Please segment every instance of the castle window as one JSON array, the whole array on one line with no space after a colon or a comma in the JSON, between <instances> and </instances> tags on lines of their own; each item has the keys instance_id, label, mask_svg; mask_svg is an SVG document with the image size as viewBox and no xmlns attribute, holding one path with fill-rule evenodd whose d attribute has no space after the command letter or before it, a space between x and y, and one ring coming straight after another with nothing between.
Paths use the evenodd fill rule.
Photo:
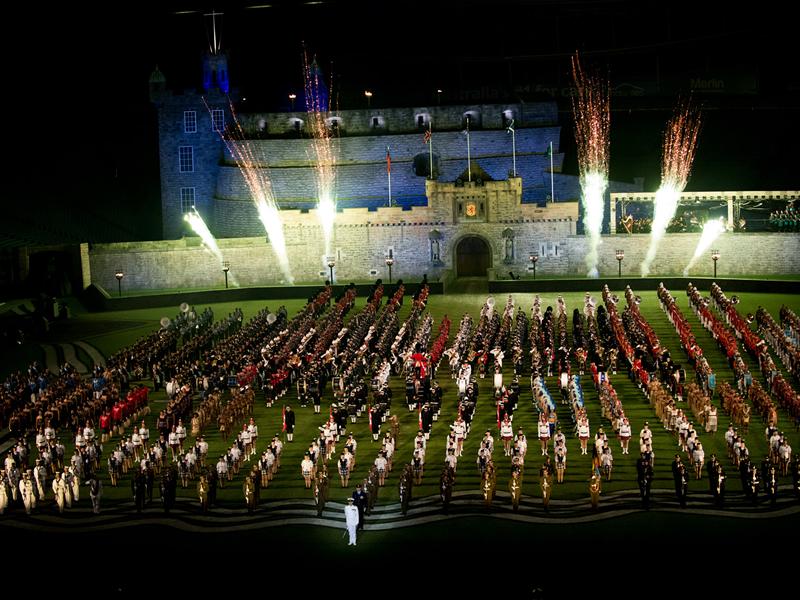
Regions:
<instances>
[{"instance_id":1,"label":"castle window","mask_svg":"<svg viewBox=\"0 0 800 600\"><path fill-rule=\"evenodd\" d=\"M180 187L181 213L184 214L188 213L195 208L195 187Z\"/></svg>"},{"instance_id":2,"label":"castle window","mask_svg":"<svg viewBox=\"0 0 800 600\"><path fill-rule=\"evenodd\" d=\"M193 153L193 146L179 146L179 172L183 173L194 172Z\"/></svg>"},{"instance_id":3,"label":"castle window","mask_svg":"<svg viewBox=\"0 0 800 600\"><path fill-rule=\"evenodd\" d=\"M372 120L372 125L374 128L378 128L380 126L379 119L378 117L373 117Z\"/></svg>"},{"instance_id":4,"label":"castle window","mask_svg":"<svg viewBox=\"0 0 800 600\"><path fill-rule=\"evenodd\" d=\"M184 133L196 133L197 129L197 120L196 111L184 111L183 115L183 119Z\"/></svg>"},{"instance_id":5,"label":"castle window","mask_svg":"<svg viewBox=\"0 0 800 600\"><path fill-rule=\"evenodd\" d=\"M223 132L225 125L224 111L220 109L214 109L211 111L212 121L212 131L219 132Z\"/></svg>"},{"instance_id":6,"label":"castle window","mask_svg":"<svg viewBox=\"0 0 800 600\"><path fill-rule=\"evenodd\" d=\"M502 123L503 127L508 127L514 119L513 110L508 109L501 112L502 119Z\"/></svg>"},{"instance_id":7,"label":"castle window","mask_svg":"<svg viewBox=\"0 0 800 600\"><path fill-rule=\"evenodd\" d=\"M417 129L421 130L425 129L429 127L431 121L431 117L430 113L426 112L422 112L415 115L415 120Z\"/></svg>"}]
</instances>

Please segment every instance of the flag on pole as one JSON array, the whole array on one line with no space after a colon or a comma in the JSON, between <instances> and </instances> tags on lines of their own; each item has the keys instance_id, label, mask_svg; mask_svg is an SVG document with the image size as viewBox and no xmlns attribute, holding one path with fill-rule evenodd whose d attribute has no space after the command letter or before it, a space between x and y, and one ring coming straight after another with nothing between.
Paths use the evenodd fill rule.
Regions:
<instances>
[{"instance_id":1,"label":"flag on pole","mask_svg":"<svg viewBox=\"0 0 800 600\"><path fill-rule=\"evenodd\" d=\"M512 133L515 131L513 125L514 127L514 121L513 118L507 127L506 126L507 133Z\"/></svg>"},{"instance_id":2,"label":"flag on pole","mask_svg":"<svg viewBox=\"0 0 800 600\"><path fill-rule=\"evenodd\" d=\"M552 143L551 141L548 145L546 153L548 157L548 158L552 158L553 153L552 150Z\"/></svg>"},{"instance_id":3,"label":"flag on pole","mask_svg":"<svg viewBox=\"0 0 800 600\"><path fill-rule=\"evenodd\" d=\"M285 413L285 405L282 410L282 432L286 432L287 427Z\"/></svg>"},{"instance_id":4,"label":"flag on pole","mask_svg":"<svg viewBox=\"0 0 800 600\"><path fill-rule=\"evenodd\" d=\"M390 174L391 172L391 159L389 147L387 146L386 156L387 168L387 173Z\"/></svg>"},{"instance_id":5,"label":"flag on pole","mask_svg":"<svg viewBox=\"0 0 800 600\"><path fill-rule=\"evenodd\" d=\"M434 177L433 156L432 133L432 125L429 121L428 128L424 134L424 142L428 145L429 153L429 176L432 180Z\"/></svg>"},{"instance_id":6,"label":"flag on pole","mask_svg":"<svg viewBox=\"0 0 800 600\"><path fill-rule=\"evenodd\" d=\"M421 414L421 404L418 409L418 427L421 431L423 428L423 426Z\"/></svg>"}]
</instances>

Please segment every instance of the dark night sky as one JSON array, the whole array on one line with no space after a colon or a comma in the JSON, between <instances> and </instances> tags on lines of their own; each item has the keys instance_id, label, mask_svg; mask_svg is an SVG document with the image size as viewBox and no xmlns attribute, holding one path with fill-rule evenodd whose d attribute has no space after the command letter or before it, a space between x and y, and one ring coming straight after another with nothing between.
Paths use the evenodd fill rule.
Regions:
<instances>
[{"instance_id":1,"label":"dark night sky","mask_svg":"<svg viewBox=\"0 0 800 600\"><path fill-rule=\"evenodd\" d=\"M660 135L678 92L687 92L691 78L725 80L726 94L700 94L705 119L690 189L795 189L800 107L799 45L791 27L795 21L772 3L762 1L746 12L729 3L698 8L687 2L510 0L439 3L394 2L389 16L383 3L258 1L219 4L222 44L229 54L232 83L246 100L239 110L286 110L287 92L300 90L302 42L318 55L324 70L333 72L341 109L364 106L363 89L373 90L373 105L394 106L430 104L436 87L444 88L443 103L541 99L536 86L560 89L569 85L569 54L579 48L588 62L608 71L612 87L629 85L646 90L641 98L612 98L611 177L629 180L636 175L646 176L646 190L658 186ZM11 68L6 93L12 96L11 133L18 146L13 176L21 185L7 201L18 212L73 208L82 215L111 222L126 238L155 238L160 232L157 147L154 112L147 100L147 77L157 62L173 89L199 85L200 63L210 26L202 14L212 6L188 0L184 3L158 3L154 9L131 3L102 11L69 7L23 15L6 25L11 29ZM559 97L567 172L576 169L568 102ZM262 2L271 8L245 8Z\"/></svg>"}]
</instances>

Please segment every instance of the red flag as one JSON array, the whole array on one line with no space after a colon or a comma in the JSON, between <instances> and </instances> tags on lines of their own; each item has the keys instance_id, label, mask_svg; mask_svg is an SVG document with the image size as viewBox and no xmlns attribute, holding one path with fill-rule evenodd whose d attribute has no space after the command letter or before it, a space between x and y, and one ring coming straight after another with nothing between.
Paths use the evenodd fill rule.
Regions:
<instances>
[{"instance_id":1,"label":"red flag","mask_svg":"<svg viewBox=\"0 0 800 600\"><path fill-rule=\"evenodd\" d=\"M287 428L286 422L285 411L285 405L282 410L282 431L285 432Z\"/></svg>"},{"instance_id":2,"label":"red flag","mask_svg":"<svg viewBox=\"0 0 800 600\"><path fill-rule=\"evenodd\" d=\"M423 427L423 425L421 415L421 405L418 409L418 427L421 431Z\"/></svg>"},{"instance_id":3,"label":"red flag","mask_svg":"<svg viewBox=\"0 0 800 600\"><path fill-rule=\"evenodd\" d=\"M428 144L431 140L432 134L430 129L429 129L424 132L424 143Z\"/></svg>"},{"instance_id":4,"label":"red flag","mask_svg":"<svg viewBox=\"0 0 800 600\"><path fill-rule=\"evenodd\" d=\"M387 145L386 162L387 160L387 174L391 174L391 158L389 148Z\"/></svg>"}]
</instances>

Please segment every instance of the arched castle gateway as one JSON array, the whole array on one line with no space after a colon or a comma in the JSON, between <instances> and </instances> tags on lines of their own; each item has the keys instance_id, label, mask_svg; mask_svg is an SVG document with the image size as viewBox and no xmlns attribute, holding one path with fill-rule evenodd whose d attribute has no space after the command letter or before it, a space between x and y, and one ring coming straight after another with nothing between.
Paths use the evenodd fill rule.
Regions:
<instances>
[{"instance_id":1,"label":"arched castle gateway","mask_svg":"<svg viewBox=\"0 0 800 600\"><path fill-rule=\"evenodd\" d=\"M472 234L467 234L459 239L454 245L455 256L454 261L456 277L485 277L487 270L491 264L491 252L489 242L478 235Z\"/></svg>"}]
</instances>

